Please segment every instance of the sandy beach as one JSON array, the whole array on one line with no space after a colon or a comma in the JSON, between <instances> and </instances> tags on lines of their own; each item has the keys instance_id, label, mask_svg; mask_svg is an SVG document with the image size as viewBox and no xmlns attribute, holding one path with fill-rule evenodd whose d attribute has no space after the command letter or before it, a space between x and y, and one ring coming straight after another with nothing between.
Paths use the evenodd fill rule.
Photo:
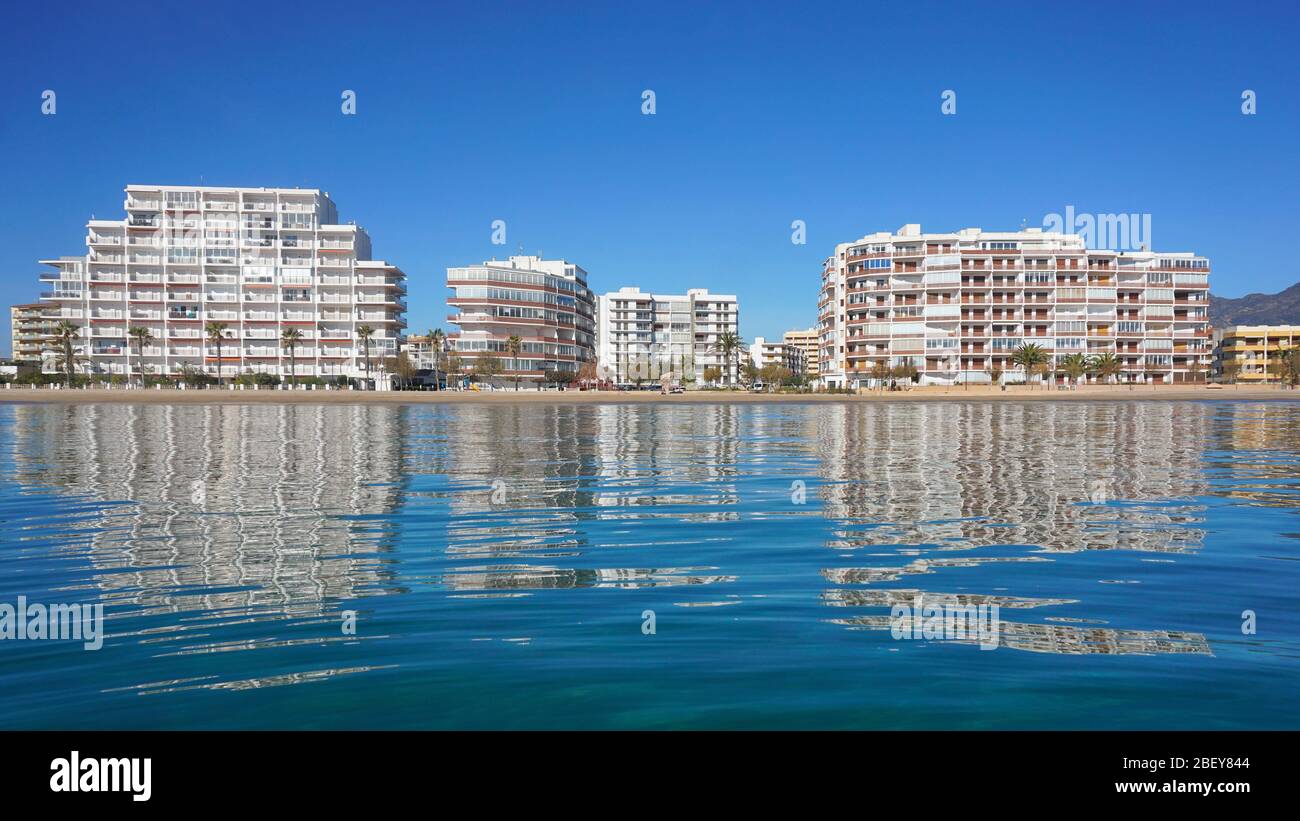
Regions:
<instances>
[{"instance_id":1,"label":"sandy beach","mask_svg":"<svg viewBox=\"0 0 1300 821\"><path fill-rule=\"evenodd\" d=\"M695 391L665 396L656 391L535 391L529 390L416 392L362 391L215 389L193 390L165 389L64 389L13 387L0 390L0 403L270 404L278 403L328 404L532 403L537 404L621 404L644 403L688 404L731 404L867 402L958 401L1300 401L1300 391L1260 386L1168 386L1083 386L1071 391L1010 385L1005 391L988 387L919 387L906 391L853 394L765 394L736 391Z\"/></svg>"}]
</instances>

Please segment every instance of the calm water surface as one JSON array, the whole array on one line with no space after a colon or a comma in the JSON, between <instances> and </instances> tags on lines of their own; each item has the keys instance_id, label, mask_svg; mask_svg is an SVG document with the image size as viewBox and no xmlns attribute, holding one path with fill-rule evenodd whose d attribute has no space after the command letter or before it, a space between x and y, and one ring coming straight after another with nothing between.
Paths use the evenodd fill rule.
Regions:
<instances>
[{"instance_id":1,"label":"calm water surface","mask_svg":"<svg viewBox=\"0 0 1300 821\"><path fill-rule=\"evenodd\" d=\"M74 642L0 640L0 727L19 728L1300 728L1300 404L1037 402L768 405L126 406L0 406L0 602L103 603L108 636L98 652ZM998 603L1002 622L997 650L954 641L894 640L888 626L892 604ZM1255 612L1256 633L1242 633L1245 610ZM643 634L646 611L653 611L655 633Z\"/></svg>"}]
</instances>

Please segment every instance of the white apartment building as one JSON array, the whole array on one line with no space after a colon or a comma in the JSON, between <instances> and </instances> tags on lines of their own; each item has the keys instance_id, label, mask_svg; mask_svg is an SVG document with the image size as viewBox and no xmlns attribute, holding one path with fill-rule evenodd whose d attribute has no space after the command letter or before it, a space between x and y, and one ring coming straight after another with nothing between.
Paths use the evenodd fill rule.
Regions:
<instances>
[{"instance_id":1,"label":"white apartment building","mask_svg":"<svg viewBox=\"0 0 1300 821\"><path fill-rule=\"evenodd\" d=\"M459 326L459 331L448 335L446 348L460 357L463 371L473 371L486 354L497 357L503 378L541 379L546 371L565 371L577 375L595 355L595 331L594 298L587 286L587 272L573 263L521 255L471 266L447 268L447 284L453 293L447 304L459 312L448 316L448 321ZM512 356L507 349L509 337L521 337L519 356Z\"/></svg>"},{"instance_id":2,"label":"white apartment building","mask_svg":"<svg viewBox=\"0 0 1300 821\"><path fill-rule=\"evenodd\" d=\"M1001 369L1004 381L1024 378L1009 358L1025 342L1041 346L1054 363L1071 354L1112 354L1120 361L1122 381L1165 383L1203 380L1210 361L1208 318L1208 260L1196 254L1088 249L1081 236L1032 228L1014 232L986 232L974 227L951 233L922 233L919 225L909 223L894 233L881 232L835 246L835 254L824 262L819 303L820 383L829 387L863 387L875 363L914 364L924 385L989 381L993 372Z\"/></svg>"},{"instance_id":3,"label":"white apartment building","mask_svg":"<svg viewBox=\"0 0 1300 821\"><path fill-rule=\"evenodd\" d=\"M288 375L290 355L280 342L281 332L291 327L302 332L294 354L296 376L362 377L366 351L357 331L367 325L374 332L368 345L372 376L380 372L383 358L394 355L405 326L405 274L393 264L371 259L371 241L365 230L353 224L339 224L336 207L326 191L299 189L127 185L124 220L89 220L85 256L41 260L56 270L40 276L51 288L41 299L59 305L59 316L81 327L80 366L87 373L179 375L188 367L227 379L246 372ZM206 338L208 322L227 326L220 349ZM153 339L141 349L129 332L147 327Z\"/></svg>"},{"instance_id":4,"label":"white apartment building","mask_svg":"<svg viewBox=\"0 0 1300 821\"><path fill-rule=\"evenodd\" d=\"M790 370L792 374L800 374L805 372L805 363L802 349L796 345L783 340L767 340L763 337L756 337L749 347L749 358L751 363L755 368L760 369L770 365L782 367Z\"/></svg>"},{"instance_id":5,"label":"white apartment building","mask_svg":"<svg viewBox=\"0 0 1300 821\"><path fill-rule=\"evenodd\" d=\"M737 296L710 293L707 289L689 289L685 295L647 294L636 287L625 287L598 298L598 318L599 361L610 379L623 386L657 381L666 375L691 376L700 384L707 368L716 367L722 372L722 382L734 384L738 381L740 364L747 354L742 345L728 360L718 347L722 334L738 335L739 309Z\"/></svg>"}]
</instances>

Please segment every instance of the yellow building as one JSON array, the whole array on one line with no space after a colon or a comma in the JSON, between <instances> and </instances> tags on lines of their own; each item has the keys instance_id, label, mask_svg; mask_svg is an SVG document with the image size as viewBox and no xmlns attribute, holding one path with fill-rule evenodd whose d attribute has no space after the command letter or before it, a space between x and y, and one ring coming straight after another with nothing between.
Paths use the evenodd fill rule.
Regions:
<instances>
[{"instance_id":1,"label":"yellow building","mask_svg":"<svg viewBox=\"0 0 1300 821\"><path fill-rule=\"evenodd\" d=\"M783 336L783 343L797 348L803 352L803 373L811 379L815 379L820 375L819 360L819 342L817 329L813 328L806 330L796 330L786 331Z\"/></svg>"},{"instance_id":2,"label":"yellow building","mask_svg":"<svg viewBox=\"0 0 1300 821\"><path fill-rule=\"evenodd\" d=\"M1218 342L1215 348L1213 363L1213 376L1220 381L1225 381L1229 378L1224 368L1225 362L1234 361L1241 365L1235 380L1244 383L1280 382L1282 373L1281 362L1283 352L1300 346L1300 325L1269 325L1247 326L1243 325L1229 327L1216 331Z\"/></svg>"},{"instance_id":3,"label":"yellow building","mask_svg":"<svg viewBox=\"0 0 1300 821\"><path fill-rule=\"evenodd\" d=\"M40 363L43 351L50 347L50 338L55 332L59 317L58 309L46 303L32 303L11 306L11 344L12 358L16 361L28 363Z\"/></svg>"}]
</instances>

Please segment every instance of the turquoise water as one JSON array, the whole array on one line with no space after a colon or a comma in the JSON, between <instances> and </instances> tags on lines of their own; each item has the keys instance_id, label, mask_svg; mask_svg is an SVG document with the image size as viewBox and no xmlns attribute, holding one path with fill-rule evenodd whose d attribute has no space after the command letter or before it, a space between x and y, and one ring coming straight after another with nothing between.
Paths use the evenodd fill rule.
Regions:
<instances>
[{"instance_id":1,"label":"turquoise water","mask_svg":"<svg viewBox=\"0 0 1300 821\"><path fill-rule=\"evenodd\" d=\"M1300 728L1300 403L970 403L768 405L0 406L0 602L103 603L107 637L98 651L70 641L0 640L0 727L18 728ZM994 651L965 641L895 639L889 628L892 603L998 603L1002 622Z\"/></svg>"}]
</instances>

